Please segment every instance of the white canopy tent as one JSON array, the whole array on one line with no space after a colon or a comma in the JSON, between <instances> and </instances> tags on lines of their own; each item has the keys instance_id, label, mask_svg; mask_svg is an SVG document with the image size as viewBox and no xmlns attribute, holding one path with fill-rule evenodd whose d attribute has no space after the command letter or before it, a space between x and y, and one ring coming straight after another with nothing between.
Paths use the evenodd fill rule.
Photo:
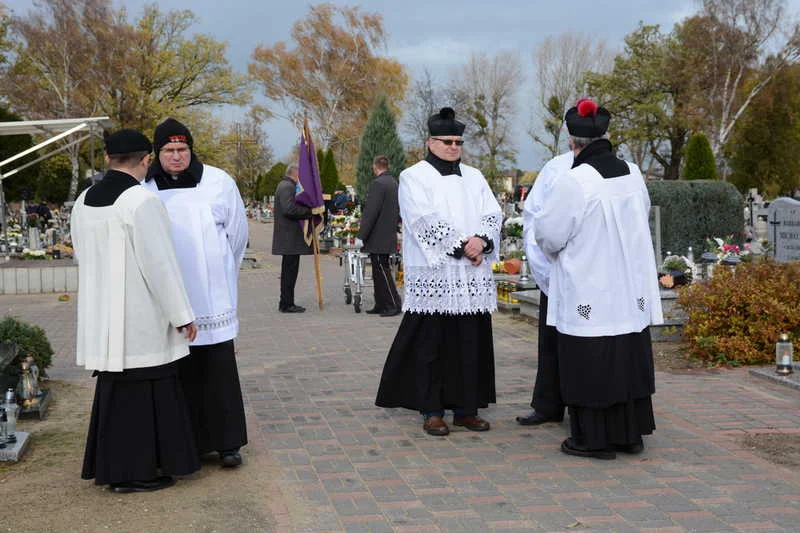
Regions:
<instances>
[{"instance_id":1,"label":"white canopy tent","mask_svg":"<svg viewBox=\"0 0 800 533\"><path fill-rule=\"evenodd\" d=\"M3 191L2 182L20 171L81 143L87 139L102 138L102 130L111 128L113 122L107 117L91 117L85 118L0 122L0 135L48 135L47 139L17 154L11 156L0 162L0 221L3 235L7 236L6 205ZM30 161L12 168L12 164L31 154L60 141L63 141L58 147ZM91 147L92 154L91 161L94 162L94 142Z\"/></svg>"}]
</instances>

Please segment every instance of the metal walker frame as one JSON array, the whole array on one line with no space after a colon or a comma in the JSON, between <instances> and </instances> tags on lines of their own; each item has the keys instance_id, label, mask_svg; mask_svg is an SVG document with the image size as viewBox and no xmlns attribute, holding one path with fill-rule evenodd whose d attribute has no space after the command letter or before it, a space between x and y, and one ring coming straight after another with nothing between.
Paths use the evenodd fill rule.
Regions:
<instances>
[{"instance_id":1,"label":"metal walker frame","mask_svg":"<svg viewBox=\"0 0 800 533\"><path fill-rule=\"evenodd\" d=\"M368 275L366 266L369 261L369 254L362 252L357 248L345 248L342 253L338 255L340 266L344 266L343 290L345 297L345 304L350 305L352 304L356 313L360 313L362 308L364 288L367 286L366 281L372 281L371 268ZM401 257L399 253L390 255L390 265L392 269L393 278L397 278L397 271L400 267L401 263Z\"/></svg>"},{"instance_id":2,"label":"metal walker frame","mask_svg":"<svg viewBox=\"0 0 800 533\"><path fill-rule=\"evenodd\" d=\"M345 303L348 305L352 304L356 313L361 313L363 291L366 280L372 280L371 275L366 275L366 260L368 260L369 255L355 248L346 248L339 257L340 266L344 266L344 281L343 286L345 297Z\"/></svg>"}]
</instances>

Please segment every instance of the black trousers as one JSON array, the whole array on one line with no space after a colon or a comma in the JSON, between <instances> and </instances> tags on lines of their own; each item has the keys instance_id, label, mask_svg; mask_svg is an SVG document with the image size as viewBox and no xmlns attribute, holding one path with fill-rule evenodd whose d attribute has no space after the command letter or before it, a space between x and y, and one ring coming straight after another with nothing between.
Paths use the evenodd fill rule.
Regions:
<instances>
[{"instance_id":1,"label":"black trousers","mask_svg":"<svg viewBox=\"0 0 800 533\"><path fill-rule=\"evenodd\" d=\"M375 308L382 311L397 309L401 308L401 303L392 274L389 262L389 254L385 254L369 253L370 261L371 261L374 291Z\"/></svg>"},{"instance_id":2,"label":"black trousers","mask_svg":"<svg viewBox=\"0 0 800 533\"><path fill-rule=\"evenodd\" d=\"M298 276L299 268L300 255L283 255L281 266L281 282L279 308L284 309L295 305L294 294L296 281Z\"/></svg>"},{"instance_id":3,"label":"black trousers","mask_svg":"<svg viewBox=\"0 0 800 533\"><path fill-rule=\"evenodd\" d=\"M549 419L559 421L563 420L565 407L560 392L560 379L558 359L558 333L555 327L546 325L548 302L547 294L540 291L538 330L538 367L531 405L536 411Z\"/></svg>"}]
</instances>

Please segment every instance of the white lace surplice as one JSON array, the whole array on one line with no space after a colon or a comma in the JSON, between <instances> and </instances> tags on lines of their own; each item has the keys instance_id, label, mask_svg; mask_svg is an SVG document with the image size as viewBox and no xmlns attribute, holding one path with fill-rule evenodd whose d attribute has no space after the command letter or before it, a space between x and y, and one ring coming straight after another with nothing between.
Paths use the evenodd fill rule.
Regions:
<instances>
[{"instance_id":1,"label":"white lace surplice","mask_svg":"<svg viewBox=\"0 0 800 533\"><path fill-rule=\"evenodd\" d=\"M475 168L461 164L462 176L454 175L442 176L428 162L421 161L400 174L399 201L403 223L404 311L422 313L465 314L496 311L497 306L496 287L491 269L491 262L497 260L502 218L500 208L483 175ZM457 259L447 255L474 234L488 237L494 244L494 250L485 256L480 266L472 266L467 258Z\"/></svg>"}]
</instances>

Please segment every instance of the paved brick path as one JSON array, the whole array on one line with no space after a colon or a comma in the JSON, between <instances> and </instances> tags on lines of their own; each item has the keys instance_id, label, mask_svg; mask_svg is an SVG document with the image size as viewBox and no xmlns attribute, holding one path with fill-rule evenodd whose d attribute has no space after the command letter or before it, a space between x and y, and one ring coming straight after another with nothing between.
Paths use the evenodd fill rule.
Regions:
<instances>
[{"instance_id":1,"label":"paved brick path","mask_svg":"<svg viewBox=\"0 0 800 533\"><path fill-rule=\"evenodd\" d=\"M269 497L277 530L311 532L572 531L590 528L595 531L800 531L800 474L756 457L738 442L745 432L800 433L800 392L748 376L747 370L657 373L656 434L645 438L646 450L641 456L621 456L615 461L583 460L563 455L558 446L568 432L568 423L531 429L518 426L513 417L527 411L535 372L535 328L502 312L494 316L498 404L481 412L493 425L491 432L475 433L456 427L448 438L433 438L422 433L420 416L404 410L387 410L374 407L375 392L384 360L400 319L357 314L343 302L340 267L334 257L322 256L327 306L322 312L313 305L312 258L302 259L297 302L310 310L301 316L277 312L279 261L267 254L272 226L251 225L251 244L263 268L245 271L241 275L239 362L248 411L251 443L245 450L245 460L265 457L280 474ZM57 353L51 377L90 384L86 372L74 367L75 306L48 296L0 296L0 310L22 316L45 327Z\"/></svg>"}]
</instances>

